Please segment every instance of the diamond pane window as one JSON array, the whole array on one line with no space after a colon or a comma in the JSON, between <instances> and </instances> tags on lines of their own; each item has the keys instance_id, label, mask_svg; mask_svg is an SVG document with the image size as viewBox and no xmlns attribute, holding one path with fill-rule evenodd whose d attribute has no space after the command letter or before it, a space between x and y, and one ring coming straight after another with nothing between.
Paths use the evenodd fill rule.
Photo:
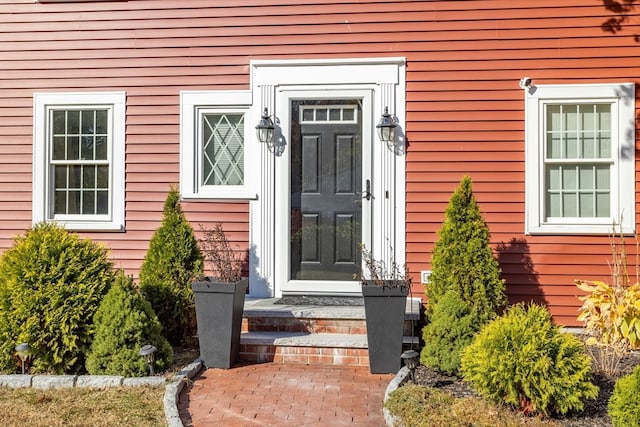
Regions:
<instances>
[{"instance_id":1,"label":"diamond pane window","mask_svg":"<svg viewBox=\"0 0 640 427\"><path fill-rule=\"evenodd\" d=\"M202 128L202 174L201 181L202 185L212 185L223 186L244 184L244 114L203 113Z\"/></svg>"},{"instance_id":2,"label":"diamond pane window","mask_svg":"<svg viewBox=\"0 0 640 427\"><path fill-rule=\"evenodd\" d=\"M64 109L51 110L52 123L50 139L51 143L51 163L53 182L53 215L105 215L109 213L109 176L108 143L109 109L84 109L80 110Z\"/></svg>"},{"instance_id":3,"label":"diamond pane window","mask_svg":"<svg viewBox=\"0 0 640 427\"><path fill-rule=\"evenodd\" d=\"M611 176L613 165L611 142L612 127L611 116L611 104L584 104L550 104L546 106L545 201L545 216L564 218L607 218L611 216Z\"/></svg>"}]
</instances>

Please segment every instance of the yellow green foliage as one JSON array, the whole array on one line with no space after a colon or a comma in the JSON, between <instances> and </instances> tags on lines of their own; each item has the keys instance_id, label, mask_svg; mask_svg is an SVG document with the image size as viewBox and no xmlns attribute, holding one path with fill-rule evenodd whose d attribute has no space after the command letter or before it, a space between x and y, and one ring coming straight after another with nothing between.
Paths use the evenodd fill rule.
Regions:
<instances>
[{"instance_id":1,"label":"yellow green foliage","mask_svg":"<svg viewBox=\"0 0 640 427\"><path fill-rule=\"evenodd\" d=\"M614 427L640 427L640 400L638 396L640 393L640 366L637 366L633 373L618 379L608 405L608 414L610 415Z\"/></svg>"},{"instance_id":2,"label":"yellow green foliage","mask_svg":"<svg viewBox=\"0 0 640 427\"><path fill-rule=\"evenodd\" d=\"M621 350L632 349L640 349L640 284L636 283L629 286L612 286L602 281L590 281L576 280L577 287L588 294L579 298L584 302L579 313L578 320L585 322L585 327L592 334L587 340L588 345L612 346Z\"/></svg>"},{"instance_id":3,"label":"yellow green foliage","mask_svg":"<svg viewBox=\"0 0 640 427\"><path fill-rule=\"evenodd\" d=\"M462 377L481 395L495 401L512 405L527 414L562 414L583 409L585 400L595 398L598 394L598 388L590 382L591 374L591 359L584 351L583 344L573 335L561 332L553 323L547 308L534 304L528 305L518 304L513 306L502 316L485 325L463 352L461 362Z\"/></svg>"}]
</instances>

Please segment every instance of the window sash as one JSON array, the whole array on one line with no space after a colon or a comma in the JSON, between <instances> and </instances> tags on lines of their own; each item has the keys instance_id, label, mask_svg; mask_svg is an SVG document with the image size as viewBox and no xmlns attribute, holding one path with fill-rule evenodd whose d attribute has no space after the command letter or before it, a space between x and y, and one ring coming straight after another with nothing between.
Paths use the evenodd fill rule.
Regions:
<instances>
[{"instance_id":1,"label":"window sash","mask_svg":"<svg viewBox=\"0 0 640 427\"><path fill-rule=\"evenodd\" d=\"M200 186L244 186L244 152L245 142L244 135L245 113L203 112L199 116L201 133L199 147L199 161L201 165Z\"/></svg>"},{"instance_id":2,"label":"window sash","mask_svg":"<svg viewBox=\"0 0 640 427\"><path fill-rule=\"evenodd\" d=\"M80 108L50 107L48 117L49 121L48 130L50 185L51 202L49 219L76 217L101 217L108 216L111 210L110 203L112 192L110 187L112 170L110 155L112 108L84 106Z\"/></svg>"},{"instance_id":3,"label":"window sash","mask_svg":"<svg viewBox=\"0 0 640 427\"><path fill-rule=\"evenodd\" d=\"M545 107L545 148L544 172L545 187L543 203L546 222L551 218L555 221L565 218L611 218L611 192L612 174L615 170L612 152L611 103L547 103Z\"/></svg>"}]
</instances>

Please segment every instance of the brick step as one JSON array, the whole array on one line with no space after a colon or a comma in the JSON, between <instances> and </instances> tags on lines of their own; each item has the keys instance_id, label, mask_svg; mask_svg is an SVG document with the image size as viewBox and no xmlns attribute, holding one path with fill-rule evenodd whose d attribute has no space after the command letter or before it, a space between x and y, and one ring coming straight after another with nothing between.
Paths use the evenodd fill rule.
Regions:
<instances>
[{"instance_id":1,"label":"brick step","mask_svg":"<svg viewBox=\"0 0 640 427\"><path fill-rule=\"evenodd\" d=\"M243 332L294 332L317 333L354 334L366 334L366 326L364 306L295 306L274 304L275 299L249 299L245 304L242 329ZM412 325L419 319L420 303L418 299L408 301L407 306L405 328L405 335L413 335Z\"/></svg>"},{"instance_id":2,"label":"brick step","mask_svg":"<svg viewBox=\"0 0 640 427\"><path fill-rule=\"evenodd\" d=\"M296 363L358 366L369 366L367 342L366 334L307 333L301 332L272 332L245 332L241 334L240 359L247 362L256 363L268 362L279 363ZM407 344L417 342L417 337L405 336L403 341Z\"/></svg>"},{"instance_id":3,"label":"brick step","mask_svg":"<svg viewBox=\"0 0 640 427\"><path fill-rule=\"evenodd\" d=\"M361 334L353 335L348 334L285 332L246 332L241 335L240 359L249 362L297 363L360 366L369 366L368 353L366 335Z\"/></svg>"},{"instance_id":4,"label":"brick step","mask_svg":"<svg viewBox=\"0 0 640 427\"><path fill-rule=\"evenodd\" d=\"M369 365L364 306L297 306L276 304L277 299L249 299L245 302L240 349L240 360L255 363L269 362L365 366ZM408 301L405 316L405 343L418 342L414 329L415 321L419 319L420 300L414 299Z\"/></svg>"}]
</instances>

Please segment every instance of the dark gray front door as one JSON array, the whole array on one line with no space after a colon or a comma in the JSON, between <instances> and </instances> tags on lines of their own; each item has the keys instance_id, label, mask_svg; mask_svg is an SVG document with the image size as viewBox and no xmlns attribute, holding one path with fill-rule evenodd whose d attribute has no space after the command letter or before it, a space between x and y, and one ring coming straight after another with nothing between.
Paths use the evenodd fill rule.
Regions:
<instances>
[{"instance_id":1,"label":"dark gray front door","mask_svg":"<svg viewBox=\"0 0 640 427\"><path fill-rule=\"evenodd\" d=\"M359 244L362 239L362 112L360 100L306 100L291 102L292 127L291 132L290 233L290 280L351 280L360 267L360 257Z\"/></svg>"}]
</instances>

